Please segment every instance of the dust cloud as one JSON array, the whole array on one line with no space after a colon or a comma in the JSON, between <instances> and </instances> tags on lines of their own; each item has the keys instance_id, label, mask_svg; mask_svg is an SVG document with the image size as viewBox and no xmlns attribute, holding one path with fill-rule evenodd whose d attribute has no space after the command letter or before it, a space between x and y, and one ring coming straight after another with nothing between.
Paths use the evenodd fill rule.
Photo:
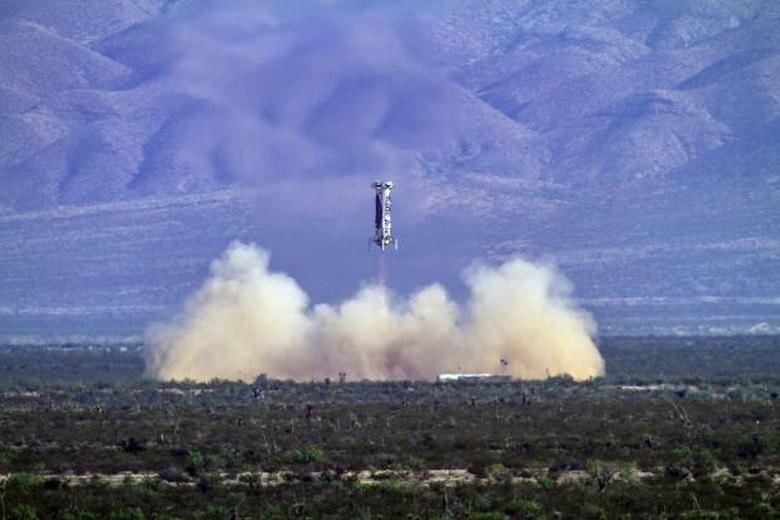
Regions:
<instances>
[{"instance_id":1,"label":"dust cloud","mask_svg":"<svg viewBox=\"0 0 780 520\"><path fill-rule=\"evenodd\" d=\"M442 285L431 284L408 297L400 297L381 285L366 285L339 305L311 305L308 296L291 276L270 270L270 253L257 246L236 242L212 265L209 279L186 303L184 311L169 322L154 324L147 331L147 374L155 378L204 381L217 378L251 381L262 372L276 378L308 380L334 376L345 371L351 379L434 379L438 373L456 371L499 373L532 380L566 373L578 381L604 374L604 362L592 339L596 327L589 315L571 300L572 286L553 266L538 264L516 257L496 267L476 264L463 274L471 294L464 306L453 302Z\"/></svg>"}]
</instances>

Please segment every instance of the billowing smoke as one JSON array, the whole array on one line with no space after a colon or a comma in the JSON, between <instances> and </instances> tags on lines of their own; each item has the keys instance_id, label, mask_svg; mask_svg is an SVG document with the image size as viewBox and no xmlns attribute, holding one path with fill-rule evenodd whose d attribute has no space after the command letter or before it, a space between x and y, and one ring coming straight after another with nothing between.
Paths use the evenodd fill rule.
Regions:
<instances>
[{"instance_id":1,"label":"billowing smoke","mask_svg":"<svg viewBox=\"0 0 780 520\"><path fill-rule=\"evenodd\" d=\"M440 153L457 146L458 130L463 127L467 96L441 69L425 58L430 54L422 36L426 31L422 13L434 9L414 4L314 1L300 7L289 2L238 0L220 3L201 0L180 7L162 25L149 28L153 48L148 53L158 59L163 90L180 106L176 116L177 167L201 178L203 185L234 185L256 189L264 207L274 212L333 212L331 202L361 199L366 182L388 175L410 187L425 182L419 162L421 153ZM174 182L167 171L159 169L149 174L169 177L158 182ZM430 195L430 189L408 190L419 198ZM288 198L296 198L291 209ZM409 211L423 211L415 205Z\"/></svg>"},{"instance_id":2,"label":"billowing smoke","mask_svg":"<svg viewBox=\"0 0 780 520\"><path fill-rule=\"evenodd\" d=\"M308 296L290 276L269 270L270 252L255 246L236 242L211 267L211 277L187 303L184 313L167 324L157 324L148 330L147 373L162 379L208 380L214 378L251 380L263 372L273 377L303 380L330 377L344 371L352 378L391 379L432 379L440 372L501 372L501 359L506 360L505 373L524 378L539 378L567 373L579 381L604 373L604 362L591 338L596 328L588 315L571 301L571 285L551 266L531 263L518 256L497 267L475 265L463 275L471 294L465 307L455 304L440 284L429 285L406 299L393 295L385 286L367 285L340 305L310 305Z\"/></svg>"}]
</instances>

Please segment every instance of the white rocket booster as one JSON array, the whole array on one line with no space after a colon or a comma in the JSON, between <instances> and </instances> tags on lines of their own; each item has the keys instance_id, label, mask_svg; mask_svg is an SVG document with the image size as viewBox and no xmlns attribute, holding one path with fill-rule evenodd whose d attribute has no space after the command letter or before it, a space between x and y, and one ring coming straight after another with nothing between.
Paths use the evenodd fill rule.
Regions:
<instances>
[{"instance_id":1,"label":"white rocket booster","mask_svg":"<svg viewBox=\"0 0 780 520\"><path fill-rule=\"evenodd\" d=\"M395 184L391 181L378 181L374 182L372 186L376 192L375 199L375 233L371 241L383 251L391 245L397 250L398 248L398 240L392 235L391 192Z\"/></svg>"}]
</instances>

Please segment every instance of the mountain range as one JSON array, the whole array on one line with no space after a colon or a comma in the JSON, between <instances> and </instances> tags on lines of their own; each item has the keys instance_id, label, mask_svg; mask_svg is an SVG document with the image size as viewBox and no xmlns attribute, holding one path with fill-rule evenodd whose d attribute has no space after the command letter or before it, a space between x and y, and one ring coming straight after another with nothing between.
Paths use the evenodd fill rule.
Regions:
<instances>
[{"instance_id":1,"label":"mountain range","mask_svg":"<svg viewBox=\"0 0 780 520\"><path fill-rule=\"evenodd\" d=\"M461 297L460 273L475 261L494 263L518 254L555 265L574 283L576 299L595 316L602 334L776 333L780 330L780 6L774 0L592 0L463 0L426 3L377 1L266 2L198 0L8 0L0 5L0 337L8 341L57 337L111 338L141 335L147 323L170 316L207 275L208 265L233 240L256 242L273 251L272 268L290 272L316 301L337 301L376 276L378 254L365 252L373 224L371 180L388 177L396 181L395 214L401 249L386 258L390 286L401 294L436 280Z\"/></svg>"}]
</instances>

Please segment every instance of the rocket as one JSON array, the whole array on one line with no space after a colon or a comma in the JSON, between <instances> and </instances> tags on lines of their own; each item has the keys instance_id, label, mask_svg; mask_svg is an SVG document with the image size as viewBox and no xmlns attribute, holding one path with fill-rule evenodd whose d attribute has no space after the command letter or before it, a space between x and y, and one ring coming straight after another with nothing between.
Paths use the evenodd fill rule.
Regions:
<instances>
[{"instance_id":1,"label":"rocket","mask_svg":"<svg viewBox=\"0 0 780 520\"><path fill-rule=\"evenodd\" d=\"M372 242L383 251L392 245L397 251L398 247L398 240L392 235L391 192L395 184L391 181L383 181L377 180L372 185L375 191L375 232L374 237L369 241Z\"/></svg>"}]
</instances>

